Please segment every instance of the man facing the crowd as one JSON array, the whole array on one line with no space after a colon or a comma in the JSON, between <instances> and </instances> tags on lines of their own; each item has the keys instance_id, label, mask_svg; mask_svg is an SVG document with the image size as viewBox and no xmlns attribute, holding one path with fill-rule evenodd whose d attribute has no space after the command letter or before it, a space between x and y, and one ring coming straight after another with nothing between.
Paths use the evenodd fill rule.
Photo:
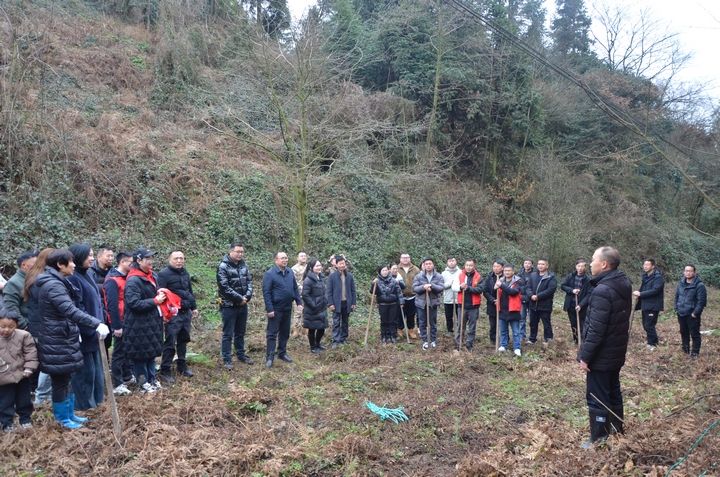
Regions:
<instances>
[{"instance_id":1,"label":"man facing the crowd","mask_svg":"<svg viewBox=\"0 0 720 477\"><path fill-rule=\"evenodd\" d=\"M7 282L3 290L4 302L4 307L8 310L17 313L19 316L18 329L26 330L28 325L27 316L27 304L23 297L23 293L26 273L34 264L37 259L37 252L25 252L17 257L17 271Z\"/></svg>"},{"instance_id":2,"label":"man facing the crowd","mask_svg":"<svg viewBox=\"0 0 720 477\"><path fill-rule=\"evenodd\" d=\"M125 346L123 340L124 318L124 294L127 275L130 270L134 255L129 251L120 251L116 256L117 267L110 270L103 284L103 295L107 318L114 340L111 364L111 377L115 395L124 395L132 393L126 386L136 384L136 379L132 373L131 361L125 356Z\"/></svg>"},{"instance_id":3,"label":"man facing the crowd","mask_svg":"<svg viewBox=\"0 0 720 477\"><path fill-rule=\"evenodd\" d=\"M333 338L332 348L334 349L343 344L347 344L347 340L349 333L349 314L355 310L357 298L356 289L353 275L346 271L346 261L342 256L336 257L336 270L327 277L326 293L328 305L333 314L332 336Z\"/></svg>"},{"instance_id":4,"label":"man facing the crowd","mask_svg":"<svg viewBox=\"0 0 720 477\"><path fill-rule=\"evenodd\" d=\"M625 361L629 337L629 321L632 305L632 286L625 274L617 269L620 264L620 256L617 250L606 246L595 250L591 264L591 271L594 276L591 281L594 290L590 297L582 340L578 355L580 367L586 374L586 399L589 410L591 438L581 448L589 448L594 442L606 439L610 432L623 432L622 420L624 417L622 396L619 375Z\"/></svg>"},{"instance_id":5,"label":"man facing the crowd","mask_svg":"<svg viewBox=\"0 0 720 477\"><path fill-rule=\"evenodd\" d=\"M230 247L228 254L223 258L217 269L216 277L221 305L223 328L221 350L224 367L229 370L233 369L232 358L232 347L234 342L236 356L239 361L251 365L254 361L245 354L244 339L247 327L248 309L248 303L252 297L253 291L252 276L244 260L244 246L239 243L233 243Z\"/></svg>"},{"instance_id":6,"label":"man facing the crowd","mask_svg":"<svg viewBox=\"0 0 720 477\"><path fill-rule=\"evenodd\" d=\"M414 329L416 313L415 299L416 295L412 290L415 276L420 273L420 269L412 263L409 253L404 252L400 254L400 263L398 269L398 273L406 285L403 291L403 296L405 301L403 311L408 330L409 337L413 339L419 338ZM402 314L398 322L398 333L402 334L405 325L402 321Z\"/></svg>"},{"instance_id":7,"label":"man facing the crowd","mask_svg":"<svg viewBox=\"0 0 720 477\"><path fill-rule=\"evenodd\" d=\"M293 271L298 288L302 297L303 276L307 263L307 255L305 251L301 251L296 255L297 263L290 269ZM307 330L303 329L303 313L296 308L294 313L293 322L292 338L301 334L307 334Z\"/></svg>"},{"instance_id":8,"label":"man facing the crowd","mask_svg":"<svg viewBox=\"0 0 720 477\"><path fill-rule=\"evenodd\" d=\"M273 367L275 351L277 345L278 358L291 364L292 360L287 353L286 347L290 334L292 307L294 301L302 313L303 307L295 278L288 267L288 257L285 252L279 251L274 254L274 261L275 265L264 274L262 286L263 294L267 316L266 340L267 344L266 355L266 367Z\"/></svg>"},{"instance_id":9,"label":"man facing the crowd","mask_svg":"<svg viewBox=\"0 0 720 477\"><path fill-rule=\"evenodd\" d=\"M643 327L646 333L647 339L647 344L646 348L651 351L655 349L659 344L659 340L656 329L659 313L664 310L664 279L661 272L656 269L656 261L652 258L647 258L642 265L645 273L641 276L642 282L639 290L632 293L637 298L635 309L640 309L642 313Z\"/></svg>"},{"instance_id":10,"label":"man facing the crowd","mask_svg":"<svg viewBox=\"0 0 720 477\"><path fill-rule=\"evenodd\" d=\"M175 382L171 372L172 362L177 349L177 372L186 377L191 377L195 374L186 365L186 355L187 343L191 341L191 319L199 317L195 298L192 287L190 275L185 267L185 257L183 252L177 248L170 252L168 266L158 273L158 288L166 288L178 296L181 301L178 313L165 323L165 339L163 343L160 378L171 384Z\"/></svg>"},{"instance_id":11,"label":"man facing the crowd","mask_svg":"<svg viewBox=\"0 0 720 477\"><path fill-rule=\"evenodd\" d=\"M700 326L701 322L701 315L707 302L707 292L705 286L696 274L696 270L694 264L687 264L684 269L684 276L677 285L674 303L674 308L677 313L682 343L682 352L689 355L689 359L694 360L700 352L701 342ZM690 338L692 338L692 351L690 348Z\"/></svg>"},{"instance_id":12,"label":"man facing the crowd","mask_svg":"<svg viewBox=\"0 0 720 477\"><path fill-rule=\"evenodd\" d=\"M563 310L567 312L570 323L574 341L577 346L578 343L578 332L581 333L583 328L590 294L592 293L592 287L590 284L590 278L586 272L586 262L583 260L578 260L575 265L576 270L568 275L561 285L561 289L566 292L566 295ZM578 331L578 315L580 328Z\"/></svg>"}]
</instances>

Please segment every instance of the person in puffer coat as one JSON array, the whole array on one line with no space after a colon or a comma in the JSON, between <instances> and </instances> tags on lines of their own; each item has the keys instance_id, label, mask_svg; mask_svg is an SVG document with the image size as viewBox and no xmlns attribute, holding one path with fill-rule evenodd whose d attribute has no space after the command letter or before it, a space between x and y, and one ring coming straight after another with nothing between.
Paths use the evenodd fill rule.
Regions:
<instances>
[{"instance_id":1,"label":"person in puffer coat","mask_svg":"<svg viewBox=\"0 0 720 477\"><path fill-rule=\"evenodd\" d=\"M586 399L589 410L591 439L581 446L588 449L594 442L606 439L610 431L622 433L623 403L619 377L621 369L625 362L629 338L629 321L632 305L632 286L626 275L617 269L620 263L620 254L613 247L601 247L595 251L591 265L591 271L594 276L590 283L595 287L589 301L582 341L578 355L581 369L586 372Z\"/></svg>"},{"instance_id":2,"label":"person in puffer coat","mask_svg":"<svg viewBox=\"0 0 720 477\"><path fill-rule=\"evenodd\" d=\"M302 326L308 330L308 338L312 354L316 354L323 351L327 348L320 343L325 331L328 327L327 309L328 305L325 287L325 279L322 273L323 265L318 259L311 259L305 269L302 276L303 320Z\"/></svg>"},{"instance_id":3,"label":"person in puffer coat","mask_svg":"<svg viewBox=\"0 0 720 477\"><path fill-rule=\"evenodd\" d=\"M70 394L71 375L84 367L82 352L80 348L80 334L79 325L89 328L94 328L103 340L109 333L108 327L98 319L78 309L74 303L78 292L65 278L73 274L75 268L74 257L68 249L59 249L50 253L44 273L37 278L36 283L39 288L39 298L40 332L37 345L41 371L50 375L51 379L53 411L56 419L65 427L73 429L79 428L88 419L79 417L74 414L74 395Z\"/></svg>"},{"instance_id":4,"label":"person in puffer coat","mask_svg":"<svg viewBox=\"0 0 720 477\"><path fill-rule=\"evenodd\" d=\"M677 285L674 302L674 308L677 313L682 343L682 352L689 355L690 360L694 360L699 353L701 345L701 336L700 332L701 316L704 309L707 303L707 291L705 286L696 274L696 269L694 265L689 264L684 267L684 277ZM692 352L690 349L690 339L692 336Z\"/></svg>"},{"instance_id":5,"label":"person in puffer coat","mask_svg":"<svg viewBox=\"0 0 720 477\"><path fill-rule=\"evenodd\" d=\"M377 299L378 308L380 316L381 328L381 337L382 343L396 343L396 326L400 309L404 304L404 300L403 293L398 282L390 273L390 267L387 265L381 265L378 269L378 275L374 280L370 287L370 294L374 292Z\"/></svg>"},{"instance_id":6,"label":"person in puffer coat","mask_svg":"<svg viewBox=\"0 0 720 477\"><path fill-rule=\"evenodd\" d=\"M83 354L84 365L82 370L73 374L71 382L72 389L75 396L75 408L83 411L95 408L104 401L104 375L100 347L94 328L85 327L80 325L81 340L80 347ZM67 279L78 290L75 305L101 322L105 322L105 316L102 299L94 280L89 271L94 261L94 254L90 245L85 243L76 243L68 248L75 258L76 268L73 274Z\"/></svg>"},{"instance_id":7,"label":"person in puffer coat","mask_svg":"<svg viewBox=\"0 0 720 477\"><path fill-rule=\"evenodd\" d=\"M154 262L153 257L155 253L144 247L133 252L133 262L127 276L124 295L125 305L124 311L125 315L123 335L124 345L126 345L126 357L134 362L135 374L139 384L141 393L151 393L163 388L156 379L155 366L155 358L161 356L163 341L163 321L157 306L166 300L165 294L157 291L157 278L152 269ZM140 376L144 376L144 381L140 381Z\"/></svg>"}]
</instances>

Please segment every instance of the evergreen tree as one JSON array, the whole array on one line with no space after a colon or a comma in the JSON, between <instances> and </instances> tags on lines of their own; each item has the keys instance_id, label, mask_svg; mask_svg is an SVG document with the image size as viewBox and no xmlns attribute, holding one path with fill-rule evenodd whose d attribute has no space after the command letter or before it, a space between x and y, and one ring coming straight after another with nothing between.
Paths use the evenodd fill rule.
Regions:
<instances>
[{"instance_id":1,"label":"evergreen tree","mask_svg":"<svg viewBox=\"0 0 720 477\"><path fill-rule=\"evenodd\" d=\"M552 36L554 43L554 50L558 53L564 56L571 55L579 55L584 56L590 54L590 48L592 41L589 36L591 20L586 11L583 0L556 0L557 10L556 16L552 23L551 28Z\"/></svg>"}]
</instances>

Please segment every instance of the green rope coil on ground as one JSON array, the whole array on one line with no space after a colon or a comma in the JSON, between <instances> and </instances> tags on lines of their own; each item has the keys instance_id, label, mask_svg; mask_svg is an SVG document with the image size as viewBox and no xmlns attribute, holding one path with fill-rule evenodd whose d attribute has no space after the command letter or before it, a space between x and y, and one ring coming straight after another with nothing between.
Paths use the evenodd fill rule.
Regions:
<instances>
[{"instance_id":1,"label":"green rope coil on ground","mask_svg":"<svg viewBox=\"0 0 720 477\"><path fill-rule=\"evenodd\" d=\"M670 467L664 477L668 477L672 471L682 463L689 455L694 449L707 435L713 427L720 423L720 419L708 427L698 440L693 444L689 450L677 463ZM715 466L717 463L716 461L711 468ZM704 473L700 475L704 475Z\"/></svg>"},{"instance_id":2,"label":"green rope coil on ground","mask_svg":"<svg viewBox=\"0 0 720 477\"><path fill-rule=\"evenodd\" d=\"M385 404L383 407L379 407L372 403L373 402L368 401L365 405L371 411L376 414L380 416L381 420L389 419L398 424L402 421L408 421L408 417L403 411L404 407L400 407L395 409L388 409Z\"/></svg>"}]
</instances>

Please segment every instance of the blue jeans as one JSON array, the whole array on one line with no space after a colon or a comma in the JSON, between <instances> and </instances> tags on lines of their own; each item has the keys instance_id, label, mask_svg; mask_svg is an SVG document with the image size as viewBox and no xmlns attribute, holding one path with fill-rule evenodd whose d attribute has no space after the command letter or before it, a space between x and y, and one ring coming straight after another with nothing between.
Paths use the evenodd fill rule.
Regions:
<instances>
[{"instance_id":1,"label":"blue jeans","mask_svg":"<svg viewBox=\"0 0 720 477\"><path fill-rule=\"evenodd\" d=\"M527 325L528 303L522 303L521 312L520 326L519 333L522 340L525 340L527 336L526 329Z\"/></svg>"},{"instance_id":2,"label":"blue jeans","mask_svg":"<svg viewBox=\"0 0 720 477\"><path fill-rule=\"evenodd\" d=\"M134 361L135 374L138 381L138 385L140 386L146 382L153 383L156 379L156 371L155 358L150 359L152 360L146 361ZM144 376L146 380L141 383L140 376Z\"/></svg>"},{"instance_id":3,"label":"blue jeans","mask_svg":"<svg viewBox=\"0 0 720 477\"><path fill-rule=\"evenodd\" d=\"M51 380L50 375L40 371L38 379L38 385L35 392L35 398L34 405L40 405L44 401L51 400L52 391L51 384Z\"/></svg>"},{"instance_id":4,"label":"blue jeans","mask_svg":"<svg viewBox=\"0 0 720 477\"><path fill-rule=\"evenodd\" d=\"M429 306L429 318L427 314L428 309L424 308L419 308L415 311L417 312L418 324L421 336L423 342L428 342L427 331L428 333L428 317L430 321L430 342L434 342L437 341L437 320L438 306Z\"/></svg>"},{"instance_id":5,"label":"blue jeans","mask_svg":"<svg viewBox=\"0 0 720 477\"><path fill-rule=\"evenodd\" d=\"M521 350L521 345L520 328L521 322L517 320L510 321L501 319L499 320L500 326L500 346L507 349L509 340L508 324L512 330L513 338L513 350Z\"/></svg>"},{"instance_id":6,"label":"blue jeans","mask_svg":"<svg viewBox=\"0 0 720 477\"><path fill-rule=\"evenodd\" d=\"M222 316L223 330L221 348L222 358L225 363L232 362L232 351L233 339L236 354L239 359L245 356L244 341L247 326L248 310L248 305L243 306L227 307L223 307L221 311Z\"/></svg>"},{"instance_id":7,"label":"blue jeans","mask_svg":"<svg viewBox=\"0 0 720 477\"><path fill-rule=\"evenodd\" d=\"M95 408L104 401L104 375L102 359L100 349L89 353L83 353L83 358L84 364L83 369L72 374L71 383L73 394L75 394L75 409L82 411Z\"/></svg>"}]
</instances>

